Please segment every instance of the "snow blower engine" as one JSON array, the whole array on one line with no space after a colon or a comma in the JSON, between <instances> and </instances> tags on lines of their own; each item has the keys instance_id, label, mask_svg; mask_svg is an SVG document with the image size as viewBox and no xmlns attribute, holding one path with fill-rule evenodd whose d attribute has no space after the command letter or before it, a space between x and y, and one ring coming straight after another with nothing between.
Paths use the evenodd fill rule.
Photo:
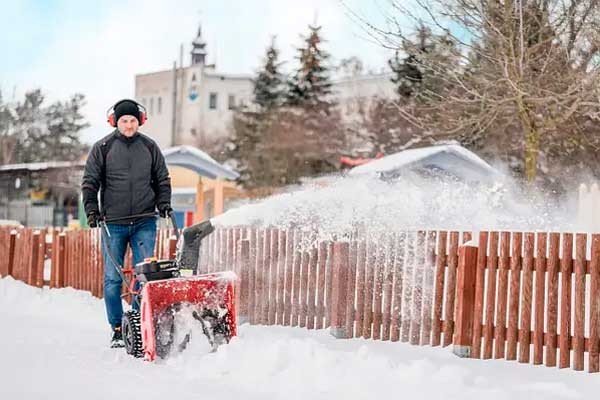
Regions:
<instances>
[{"instance_id":1,"label":"snow blower engine","mask_svg":"<svg viewBox=\"0 0 600 400\"><path fill-rule=\"evenodd\" d=\"M235 275L231 271L198 275L197 270L201 240L213 232L214 228L208 220L184 229L180 236L174 216L171 212L169 216L178 242L175 260L159 260L155 258L148 258L131 268L122 268L112 254L109 243L110 234L106 224L117 219L103 220L100 224L108 255L126 285L127 290L123 297L131 295L132 309L125 312L122 321L122 333L126 351L134 357L143 357L148 361L154 361L156 357L165 358L174 351L183 351L191 340L193 331L203 332L199 335L207 340L210 351L216 351L219 345L226 343L236 334L236 325L234 301L234 287ZM157 217L154 213L126 217ZM182 271L190 271L190 276L182 276Z\"/></svg>"}]
</instances>

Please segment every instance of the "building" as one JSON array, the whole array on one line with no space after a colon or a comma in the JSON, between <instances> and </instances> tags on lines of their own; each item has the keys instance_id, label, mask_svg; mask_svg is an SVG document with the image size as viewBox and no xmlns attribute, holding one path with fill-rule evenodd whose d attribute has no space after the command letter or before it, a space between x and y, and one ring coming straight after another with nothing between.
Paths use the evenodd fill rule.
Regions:
<instances>
[{"instance_id":1,"label":"building","mask_svg":"<svg viewBox=\"0 0 600 400\"><path fill-rule=\"evenodd\" d=\"M232 119L233 111L237 106L248 104L251 98L253 86L250 75L235 75L218 73L213 65L206 64L206 44L202 37L201 26L192 44L191 63L188 67L179 66L169 70L137 75L135 79L135 98L147 108L148 120L144 127L143 131L155 139L163 149L177 144L202 146L226 136Z\"/></svg>"},{"instance_id":2,"label":"building","mask_svg":"<svg viewBox=\"0 0 600 400\"><path fill-rule=\"evenodd\" d=\"M239 106L251 104L253 96L253 84L251 75L219 74L214 65L207 64L207 55L206 44L202 37L201 27L192 43L191 62L187 67L179 66L169 70L136 75L135 80L135 98L147 108L149 118L142 131L155 139L162 148L178 145L191 145L205 148L212 142L226 138L229 134L234 109ZM379 74L365 74L346 77L332 81L332 96L340 105L343 119L350 120L362 108L368 107L370 100L375 96L389 98L395 95L390 72Z\"/></svg>"},{"instance_id":3,"label":"building","mask_svg":"<svg viewBox=\"0 0 600 400\"><path fill-rule=\"evenodd\" d=\"M386 179L390 179L400 175L405 171L412 171L427 175L452 177L467 182L488 182L498 180L502 174L474 153L456 143L451 143L411 149L388 155L354 167L348 172L348 176L376 175Z\"/></svg>"},{"instance_id":4,"label":"building","mask_svg":"<svg viewBox=\"0 0 600 400\"><path fill-rule=\"evenodd\" d=\"M332 82L332 98L339 104L342 118L346 121L350 121L359 116L360 112L368 110L373 99L378 98L394 98L396 95L396 86L391 80L393 73L369 73L343 77Z\"/></svg>"},{"instance_id":5,"label":"building","mask_svg":"<svg viewBox=\"0 0 600 400\"><path fill-rule=\"evenodd\" d=\"M0 221L7 220L19 221L22 225L39 227L50 226L66 226L70 221L78 219L78 200L84 166L84 161L52 162L44 162L0 165Z\"/></svg>"}]
</instances>

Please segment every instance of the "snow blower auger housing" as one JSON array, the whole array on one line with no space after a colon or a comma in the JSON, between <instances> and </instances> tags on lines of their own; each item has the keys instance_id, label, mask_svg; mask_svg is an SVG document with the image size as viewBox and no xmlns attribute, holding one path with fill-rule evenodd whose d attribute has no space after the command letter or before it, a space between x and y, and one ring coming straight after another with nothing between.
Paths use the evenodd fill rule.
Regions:
<instances>
[{"instance_id":1,"label":"snow blower auger housing","mask_svg":"<svg viewBox=\"0 0 600 400\"><path fill-rule=\"evenodd\" d=\"M110 234L106 225L115 219L101 221L102 233L109 257L125 283L128 291L124 296L131 295L133 308L123 314L122 331L126 352L136 357L142 357L148 361L154 361L156 357L165 358L173 351L183 351L191 339L191 324L198 324L204 340L208 340L211 351L216 351L219 345L226 343L237 334L234 300L234 283L237 278L231 271L196 275L201 240L215 230L209 220L184 229L180 238L174 217L171 212L170 217L177 239L177 251L175 260L158 260L154 258L148 258L131 269L123 269L116 261L111 251L108 238ZM183 277L180 270L192 270L192 276ZM157 216L154 213L127 217ZM181 318L188 319L181 327Z\"/></svg>"}]
</instances>

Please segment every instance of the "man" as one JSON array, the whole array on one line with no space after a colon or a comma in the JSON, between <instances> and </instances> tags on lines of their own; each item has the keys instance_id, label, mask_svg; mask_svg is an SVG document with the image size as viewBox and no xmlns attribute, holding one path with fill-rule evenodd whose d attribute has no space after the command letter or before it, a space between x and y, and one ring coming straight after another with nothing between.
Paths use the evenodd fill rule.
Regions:
<instances>
[{"instance_id":1,"label":"man","mask_svg":"<svg viewBox=\"0 0 600 400\"><path fill-rule=\"evenodd\" d=\"M139 215L153 213L157 208L161 217L166 217L171 211L171 187L169 174L162 154L157 144L150 138L138 132L139 126L145 122L145 110L143 106L132 100L125 99L118 102L109 110L109 123L117 129L93 145L86 162L82 183L83 201L89 227L96 227L101 218L106 218L110 234L109 241L111 251L118 263L122 265L128 243L132 251L134 265L147 257L153 257L156 233L156 218ZM121 296L122 280L108 254L103 236L104 275L104 295L107 317L113 332L111 347L124 347L120 325L123 313ZM100 192L100 205L97 199Z\"/></svg>"}]
</instances>

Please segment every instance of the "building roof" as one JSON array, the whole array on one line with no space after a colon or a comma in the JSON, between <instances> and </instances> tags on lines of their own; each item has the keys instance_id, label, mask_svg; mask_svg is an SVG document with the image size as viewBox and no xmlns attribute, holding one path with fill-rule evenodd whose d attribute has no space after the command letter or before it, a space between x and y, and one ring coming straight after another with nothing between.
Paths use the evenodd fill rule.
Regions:
<instances>
[{"instance_id":1,"label":"building roof","mask_svg":"<svg viewBox=\"0 0 600 400\"><path fill-rule=\"evenodd\" d=\"M190 169L200 175L213 179L219 178L232 179L237 179L239 174L227 166L220 164L206 153L199 149L191 146L176 146L162 151L167 164L178 166Z\"/></svg>"},{"instance_id":2,"label":"building roof","mask_svg":"<svg viewBox=\"0 0 600 400\"><path fill-rule=\"evenodd\" d=\"M40 162L28 163L12 164L0 165L0 172L7 171L27 170L28 171L39 171L51 169L81 167L85 166L85 161L52 161L48 162Z\"/></svg>"},{"instance_id":3,"label":"building roof","mask_svg":"<svg viewBox=\"0 0 600 400\"><path fill-rule=\"evenodd\" d=\"M402 169L433 168L437 168L451 173L456 176L469 180L476 180L498 176L500 173L486 162L474 153L459 145L453 144L438 145L414 149L410 149L386 156L351 169L348 175L355 176L364 174L385 173L393 173Z\"/></svg>"}]
</instances>

